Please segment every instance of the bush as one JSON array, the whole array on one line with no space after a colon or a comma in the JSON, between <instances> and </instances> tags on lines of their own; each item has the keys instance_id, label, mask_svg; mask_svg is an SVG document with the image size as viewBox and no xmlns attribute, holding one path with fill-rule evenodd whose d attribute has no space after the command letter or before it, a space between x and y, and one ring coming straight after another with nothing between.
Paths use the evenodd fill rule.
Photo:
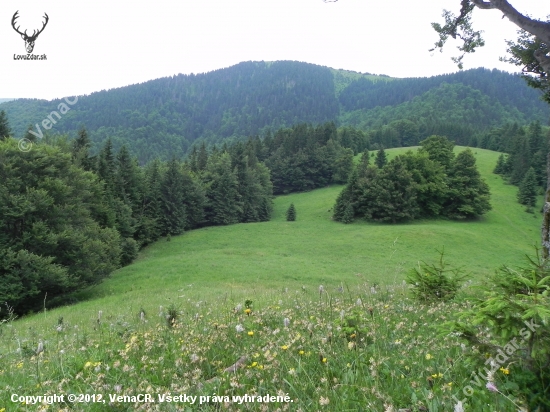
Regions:
<instances>
[{"instance_id":1,"label":"bush","mask_svg":"<svg viewBox=\"0 0 550 412\"><path fill-rule=\"evenodd\" d=\"M462 273L461 269L447 269L448 265L444 260L444 252L440 252L440 258L438 264L428 264L424 262L417 268L413 268L407 276L406 280L408 284L412 285L412 293L417 300L425 302L431 302L441 300L447 301L453 299L460 288L463 282L468 276Z\"/></svg>"}]
</instances>

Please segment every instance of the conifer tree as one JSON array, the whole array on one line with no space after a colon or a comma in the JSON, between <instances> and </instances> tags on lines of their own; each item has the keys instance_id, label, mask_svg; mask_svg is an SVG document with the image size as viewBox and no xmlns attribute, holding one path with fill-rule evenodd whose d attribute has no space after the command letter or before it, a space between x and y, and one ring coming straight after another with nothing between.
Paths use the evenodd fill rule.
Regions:
<instances>
[{"instance_id":1,"label":"conifer tree","mask_svg":"<svg viewBox=\"0 0 550 412\"><path fill-rule=\"evenodd\" d=\"M387 155L385 152L383 147L381 147L378 151L376 156L375 163L378 168L381 169L386 165L387 161Z\"/></svg>"},{"instance_id":2,"label":"conifer tree","mask_svg":"<svg viewBox=\"0 0 550 412\"><path fill-rule=\"evenodd\" d=\"M484 214L492 208L489 201L490 197L489 187L486 182L482 179L478 170L477 170L475 157L470 149L466 149L458 155L451 165L448 186L449 187L448 196L445 203L445 213L448 217L455 218L473 218Z\"/></svg>"},{"instance_id":3,"label":"conifer tree","mask_svg":"<svg viewBox=\"0 0 550 412\"><path fill-rule=\"evenodd\" d=\"M286 220L289 221L295 221L296 219L296 211L295 207L293 203L292 202L286 212Z\"/></svg>"},{"instance_id":4,"label":"conifer tree","mask_svg":"<svg viewBox=\"0 0 550 412\"><path fill-rule=\"evenodd\" d=\"M4 110L0 110L0 140L2 140L10 136L11 136L11 128L10 128L7 116Z\"/></svg>"},{"instance_id":5,"label":"conifer tree","mask_svg":"<svg viewBox=\"0 0 550 412\"><path fill-rule=\"evenodd\" d=\"M534 207L536 202L537 186L536 175L534 170L531 166L528 170L520 185L517 197L519 203L530 207Z\"/></svg>"},{"instance_id":6,"label":"conifer tree","mask_svg":"<svg viewBox=\"0 0 550 412\"><path fill-rule=\"evenodd\" d=\"M87 171L91 171L95 170L93 158L90 156L89 151L91 147L91 143L86 130L83 126L78 132L77 137L74 141L71 149L71 153L74 163L78 166Z\"/></svg>"},{"instance_id":7,"label":"conifer tree","mask_svg":"<svg viewBox=\"0 0 550 412\"><path fill-rule=\"evenodd\" d=\"M493 171L494 175L495 174L503 175L506 169L505 168L506 162L504 154L501 154L498 158L497 163Z\"/></svg>"},{"instance_id":8,"label":"conifer tree","mask_svg":"<svg viewBox=\"0 0 550 412\"><path fill-rule=\"evenodd\" d=\"M166 234L177 235L183 232L187 223L186 218L186 208L184 202L183 179L180 163L174 158L168 163L161 185L161 197L162 201L161 205L162 215L162 235Z\"/></svg>"},{"instance_id":9,"label":"conifer tree","mask_svg":"<svg viewBox=\"0 0 550 412\"><path fill-rule=\"evenodd\" d=\"M348 203L345 208L342 217L342 223L347 224L352 223L354 219L354 211L352 203Z\"/></svg>"}]
</instances>

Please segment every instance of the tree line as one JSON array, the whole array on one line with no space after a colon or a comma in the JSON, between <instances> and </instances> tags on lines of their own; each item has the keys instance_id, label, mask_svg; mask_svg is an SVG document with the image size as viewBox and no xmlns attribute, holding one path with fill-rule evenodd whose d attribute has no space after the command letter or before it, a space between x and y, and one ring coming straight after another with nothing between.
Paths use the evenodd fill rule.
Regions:
<instances>
[{"instance_id":1,"label":"tree line","mask_svg":"<svg viewBox=\"0 0 550 412\"><path fill-rule=\"evenodd\" d=\"M345 183L352 169L354 154L367 146L365 134L349 128L340 130L332 123L315 126L303 124L230 144L208 146L204 143L195 146L185 161L174 158L167 161L155 159L141 167L125 145L116 150L109 138L97 154L93 154L88 133L83 127L75 140L67 137L45 137L28 152L20 151L16 141L10 137L10 127L4 112L0 113L0 302L7 302L20 314L41 308L46 295L49 307L62 303L73 292L99 282L116 269L132 262L141 248L160 239L205 226L267 221L271 218L273 194L307 190L333 183Z\"/></svg>"}]
</instances>

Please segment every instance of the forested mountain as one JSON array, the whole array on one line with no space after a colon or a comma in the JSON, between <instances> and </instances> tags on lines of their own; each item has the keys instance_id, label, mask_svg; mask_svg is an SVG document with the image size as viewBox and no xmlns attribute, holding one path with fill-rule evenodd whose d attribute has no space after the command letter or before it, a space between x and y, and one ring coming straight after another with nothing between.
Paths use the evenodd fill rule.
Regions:
<instances>
[{"instance_id":1,"label":"forested mountain","mask_svg":"<svg viewBox=\"0 0 550 412\"><path fill-rule=\"evenodd\" d=\"M43 130L42 121L60 106L63 100L21 99L0 104L0 109L7 113L15 137L23 137L29 128L35 133L67 133L74 137L81 126L85 126L90 135L93 153L97 151L109 137L116 150L124 145L144 163L158 156L166 159L173 155L183 156L197 140L212 143L258 135L300 123L320 124L332 120L339 126L349 125L372 133L372 143L387 147L416 144L430 134L445 134L463 145L474 134L509 121L525 124L537 120L544 124L548 118L549 110L539 98L539 92L530 88L519 77L495 70L478 69L430 78L398 79L333 69L301 62L279 61L275 62L244 62L231 67L197 75L178 75L80 97L65 115L51 117L56 121L51 130Z\"/></svg>"}]
</instances>

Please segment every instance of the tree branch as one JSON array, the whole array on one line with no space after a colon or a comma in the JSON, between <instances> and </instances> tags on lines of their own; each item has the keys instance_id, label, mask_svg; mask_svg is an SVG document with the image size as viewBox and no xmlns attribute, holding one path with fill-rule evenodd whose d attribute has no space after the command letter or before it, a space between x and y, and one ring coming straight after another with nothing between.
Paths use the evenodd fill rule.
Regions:
<instances>
[{"instance_id":1,"label":"tree branch","mask_svg":"<svg viewBox=\"0 0 550 412\"><path fill-rule=\"evenodd\" d=\"M506 0L492 0L488 1L480 0L472 0L472 3L481 9L498 9L512 22L522 29L534 35L544 42L550 45L550 23L529 18L519 12Z\"/></svg>"}]
</instances>

